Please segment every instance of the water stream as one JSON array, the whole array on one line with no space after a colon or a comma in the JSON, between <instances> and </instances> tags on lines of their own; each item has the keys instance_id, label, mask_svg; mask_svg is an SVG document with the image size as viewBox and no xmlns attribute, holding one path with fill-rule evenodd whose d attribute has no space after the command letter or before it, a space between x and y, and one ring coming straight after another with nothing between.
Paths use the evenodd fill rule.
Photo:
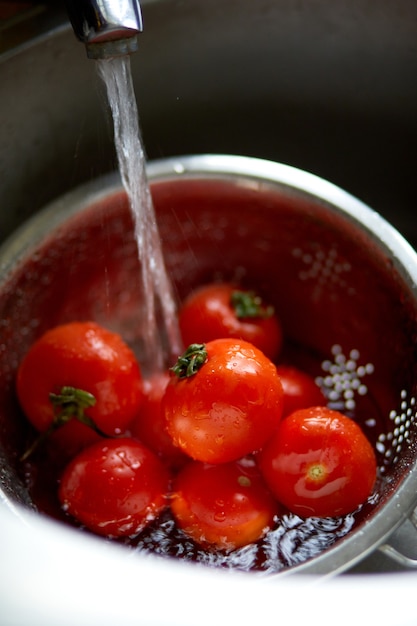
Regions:
<instances>
[{"instance_id":1,"label":"water stream","mask_svg":"<svg viewBox=\"0 0 417 626\"><path fill-rule=\"evenodd\" d=\"M140 280L143 297L143 318L141 322L143 330L143 347L141 357L142 364L147 373L151 374L164 368L169 360L181 353L181 341L177 323L176 306L172 287L166 270L154 208L146 171L146 160L140 128L137 104L133 85L129 56L96 61L98 73L105 85L109 105L112 112L114 129L114 140L119 170L123 185L129 199L135 227L135 234L141 268Z\"/></svg>"}]
</instances>

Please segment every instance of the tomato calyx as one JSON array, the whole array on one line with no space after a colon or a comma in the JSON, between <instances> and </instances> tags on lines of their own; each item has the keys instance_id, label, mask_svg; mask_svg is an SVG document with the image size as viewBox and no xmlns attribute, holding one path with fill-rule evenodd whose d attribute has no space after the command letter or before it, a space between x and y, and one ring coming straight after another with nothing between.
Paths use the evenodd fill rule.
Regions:
<instances>
[{"instance_id":1,"label":"tomato calyx","mask_svg":"<svg viewBox=\"0 0 417 626\"><path fill-rule=\"evenodd\" d=\"M198 371L207 360L207 353L205 344L190 344L186 350L178 359L175 365L170 370L179 378L189 378L198 372Z\"/></svg>"},{"instance_id":2,"label":"tomato calyx","mask_svg":"<svg viewBox=\"0 0 417 626\"><path fill-rule=\"evenodd\" d=\"M85 409L95 406L96 400L93 394L83 390L68 386L61 387L60 394L50 393L49 398L55 409L55 413L54 422L61 425L74 418L91 427L96 428L94 422L85 413Z\"/></svg>"},{"instance_id":3,"label":"tomato calyx","mask_svg":"<svg viewBox=\"0 0 417 626\"><path fill-rule=\"evenodd\" d=\"M54 417L50 426L36 438L32 444L22 455L21 461L27 460L40 445L45 441L59 428L68 422L72 419L76 419L92 429L101 436L109 437L99 429L94 422L85 412L85 410L94 406L96 402L94 395L84 390L68 386L63 386L58 394L50 392L49 399L54 408Z\"/></svg>"},{"instance_id":4,"label":"tomato calyx","mask_svg":"<svg viewBox=\"0 0 417 626\"><path fill-rule=\"evenodd\" d=\"M253 318L260 318L265 319L271 317L274 313L274 308L272 305L266 306L263 302L262 298L253 291L244 291L236 290L232 292L230 299L232 307L238 319Z\"/></svg>"}]
</instances>

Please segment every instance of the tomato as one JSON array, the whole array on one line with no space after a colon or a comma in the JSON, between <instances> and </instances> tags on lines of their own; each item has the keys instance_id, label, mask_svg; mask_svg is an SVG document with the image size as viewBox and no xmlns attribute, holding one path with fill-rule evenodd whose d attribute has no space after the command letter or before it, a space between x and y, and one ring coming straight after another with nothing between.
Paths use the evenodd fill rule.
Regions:
<instances>
[{"instance_id":1,"label":"tomato","mask_svg":"<svg viewBox=\"0 0 417 626\"><path fill-rule=\"evenodd\" d=\"M140 368L134 354L118 334L111 332L95 323L86 321L70 323L58 326L48 331L33 344L22 361L17 373L17 393L20 404L28 419L39 432L47 431L55 423L64 423L75 416L82 421L94 424L104 435L113 436L122 434L139 409L143 398L143 386Z\"/></svg>"},{"instance_id":2,"label":"tomato","mask_svg":"<svg viewBox=\"0 0 417 626\"><path fill-rule=\"evenodd\" d=\"M284 404L283 415L287 415L299 409L322 405L326 405L327 401L326 398L313 378L303 371L295 367L288 365L277 365L277 371L279 376L284 390Z\"/></svg>"},{"instance_id":3,"label":"tomato","mask_svg":"<svg viewBox=\"0 0 417 626\"><path fill-rule=\"evenodd\" d=\"M152 377L144 381L144 400L139 412L130 425L130 431L132 436L138 439L157 454L173 468L179 468L189 459L173 442L167 431L164 413L162 409L162 401L170 376L168 371L153 374Z\"/></svg>"},{"instance_id":4,"label":"tomato","mask_svg":"<svg viewBox=\"0 0 417 626\"><path fill-rule=\"evenodd\" d=\"M202 344L192 344L178 360L165 393L163 401L167 429L175 444L193 459L214 464L235 460L261 448L275 429L282 413L283 397L282 386L274 364L257 348L245 341L225 338Z\"/></svg>"},{"instance_id":5,"label":"tomato","mask_svg":"<svg viewBox=\"0 0 417 626\"><path fill-rule=\"evenodd\" d=\"M179 325L184 345L188 346L192 343L205 343L214 339L226 337L242 339L251 343L260 349L272 360L278 355L282 342L282 331L280 323L272 307L264 304L260 296L251 291L226 283L218 284L214 283L201 287L191 294L184 302L179 312Z\"/></svg>"},{"instance_id":6,"label":"tomato","mask_svg":"<svg viewBox=\"0 0 417 626\"><path fill-rule=\"evenodd\" d=\"M358 425L352 420L338 412L321 406L298 410L282 420L273 436L259 456L260 469L268 485L278 500L292 512L300 516L334 517L351 513L364 503L371 494L376 480L376 460L374 450Z\"/></svg>"},{"instance_id":7,"label":"tomato","mask_svg":"<svg viewBox=\"0 0 417 626\"><path fill-rule=\"evenodd\" d=\"M183 468L175 480L171 501L171 509L177 524L185 533L197 543L205 547L213 546L225 550L232 550L257 541L273 526L275 515L278 509L278 504L267 488L255 464L247 459L214 466L193 460Z\"/></svg>"},{"instance_id":8,"label":"tomato","mask_svg":"<svg viewBox=\"0 0 417 626\"><path fill-rule=\"evenodd\" d=\"M56 458L61 460L61 465L66 463L83 449L96 442L103 441L103 437L92 428L76 419L72 419L55 430L48 435L48 451Z\"/></svg>"},{"instance_id":9,"label":"tomato","mask_svg":"<svg viewBox=\"0 0 417 626\"><path fill-rule=\"evenodd\" d=\"M169 473L158 457L141 443L129 438L110 438L87 447L70 461L63 473L59 489L59 499L64 510L78 521L96 534L111 537L131 536L139 532L161 513L167 503L166 499L169 485Z\"/></svg>"}]
</instances>

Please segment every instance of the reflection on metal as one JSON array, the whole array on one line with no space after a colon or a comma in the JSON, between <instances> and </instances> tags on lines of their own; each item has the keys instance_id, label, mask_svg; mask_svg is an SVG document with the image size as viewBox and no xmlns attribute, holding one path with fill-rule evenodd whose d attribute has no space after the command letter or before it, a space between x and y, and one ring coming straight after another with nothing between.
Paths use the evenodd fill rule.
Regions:
<instances>
[{"instance_id":1,"label":"reflection on metal","mask_svg":"<svg viewBox=\"0 0 417 626\"><path fill-rule=\"evenodd\" d=\"M88 58L106 58L128 54L137 50L137 34L143 30L141 8L138 0L124 0L120 1L110 0L66 0L68 14L76 36L81 41L86 44Z\"/></svg>"}]
</instances>

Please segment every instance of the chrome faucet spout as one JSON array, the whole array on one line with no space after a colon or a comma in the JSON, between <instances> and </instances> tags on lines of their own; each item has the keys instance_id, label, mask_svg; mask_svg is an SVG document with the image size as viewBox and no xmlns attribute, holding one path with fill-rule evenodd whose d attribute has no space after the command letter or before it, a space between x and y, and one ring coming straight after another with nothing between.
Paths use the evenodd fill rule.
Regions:
<instances>
[{"instance_id":1,"label":"chrome faucet spout","mask_svg":"<svg viewBox=\"0 0 417 626\"><path fill-rule=\"evenodd\" d=\"M141 8L138 0L66 0L67 11L76 37L86 45L87 56L93 59L106 58L128 54L136 51L138 46L137 36L143 29Z\"/></svg>"}]
</instances>

